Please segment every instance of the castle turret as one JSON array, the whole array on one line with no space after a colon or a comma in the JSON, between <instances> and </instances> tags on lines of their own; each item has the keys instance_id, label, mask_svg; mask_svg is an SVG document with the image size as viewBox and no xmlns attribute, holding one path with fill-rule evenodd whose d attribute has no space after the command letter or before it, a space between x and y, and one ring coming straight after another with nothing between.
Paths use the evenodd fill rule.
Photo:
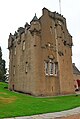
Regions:
<instances>
[{"instance_id":1,"label":"castle turret","mask_svg":"<svg viewBox=\"0 0 80 119\"><path fill-rule=\"evenodd\" d=\"M31 22L29 23L38 21L38 19L36 15L36 12L35 15L31 21Z\"/></svg>"},{"instance_id":2,"label":"castle turret","mask_svg":"<svg viewBox=\"0 0 80 119\"><path fill-rule=\"evenodd\" d=\"M34 33L38 33L36 34L40 33L41 28L39 20L36 15L35 13L35 15L31 21L30 24L31 24L30 31L33 36Z\"/></svg>"}]
</instances>

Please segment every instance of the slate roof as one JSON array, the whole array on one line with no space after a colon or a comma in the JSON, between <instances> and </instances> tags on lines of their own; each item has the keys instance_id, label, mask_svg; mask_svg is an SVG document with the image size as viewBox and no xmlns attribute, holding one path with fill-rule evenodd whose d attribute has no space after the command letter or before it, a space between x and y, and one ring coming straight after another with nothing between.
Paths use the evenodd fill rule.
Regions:
<instances>
[{"instance_id":1,"label":"slate roof","mask_svg":"<svg viewBox=\"0 0 80 119\"><path fill-rule=\"evenodd\" d=\"M71 64L73 65L73 74L75 74L80 75L80 71L78 69L75 65L75 63Z\"/></svg>"},{"instance_id":2,"label":"slate roof","mask_svg":"<svg viewBox=\"0 0 80 119\"><path fill-rule=\"evenodd\" d=\"M32 22L33 21L37 21L38 19L36 15L36 12L35 15L31 21Z\"/></svg>"}]
</instances>

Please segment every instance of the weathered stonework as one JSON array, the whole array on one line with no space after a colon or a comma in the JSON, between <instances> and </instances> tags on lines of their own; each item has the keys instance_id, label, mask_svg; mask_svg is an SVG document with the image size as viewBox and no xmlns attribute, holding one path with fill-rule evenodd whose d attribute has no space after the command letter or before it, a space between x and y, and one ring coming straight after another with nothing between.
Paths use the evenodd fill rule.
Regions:
<instances>
[{"instance_id":1,"label":"weathered stonework","mask_svg":"<svg viewBox=\"0 0 80 119\"><path fill-rule=\"evenodd\" d=\"M11 90L20 91L26 93L32 94L38 96L50 96L64 94L70 94L74 93L74 83L73 79L72 60L72 38L68 31L67 27L66 26L66 19L62 16L59 14L55 12L52 12L45 8L43 8L43 12L42 16L38 19L37 19L36 15L30 23L30 25L27 23L26 22L25 28L20 27L16 33L14 35L10 34L8 41L9 55L9 89Z\"/></svg>"}]
</instances>

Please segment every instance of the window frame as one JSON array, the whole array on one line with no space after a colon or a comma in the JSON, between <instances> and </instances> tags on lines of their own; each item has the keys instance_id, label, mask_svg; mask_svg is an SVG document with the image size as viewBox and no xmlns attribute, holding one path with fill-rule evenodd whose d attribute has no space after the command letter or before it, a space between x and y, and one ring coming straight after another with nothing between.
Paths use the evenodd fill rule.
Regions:
<instances>
[{"instance_id":1,"label":"window frame","mask_svg":"<svg viewBox=\"0 0 80 119\"><path fill-rule=\"evenodd\" d=\"M49 75L54 75L54 65L53 60L50 59L49 64Z\"/></svg>"},{"instance_id":2,"label":"window frame","mask_svg":"<svg viewBox=\"0 0 80 119\"><path fill-rule=\"evenodd\" d=\"M45 75L48 76L57 76L58 74L58 63L53 61L53 59L49 59L48 61L45 61Z\"/></svg>"}]
</instances>

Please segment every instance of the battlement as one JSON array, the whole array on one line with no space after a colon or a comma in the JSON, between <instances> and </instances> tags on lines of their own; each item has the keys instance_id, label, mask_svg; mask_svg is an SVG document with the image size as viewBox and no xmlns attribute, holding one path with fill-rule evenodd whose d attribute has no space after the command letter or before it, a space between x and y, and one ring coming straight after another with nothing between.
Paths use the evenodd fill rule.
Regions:
<instances>
[{"instance_id":1,"label":"battlement","mask_svg":"<svg viewBox=\"0 0 80 119\"><path fill-rule=\"evenodd\" d=\"M29 31L31 31L29 32L33 35L35 31L37 34L38 35L40 35L42 29L41 26L41 18L43 18L43 16L48 16L52 19L54 20L55 24L56 27L59 23L59 25L62 24L66 27L66 20L63 16L63 15L60 14L55 11L56 12L52 12L46 8L43 8L42 11L42 16L38 19L36 15L35 13L35 15L31 21L29 25L26 21L26 25L25 23L24 27L19 27L17 31L16 30L13 36L12 33L9 37L8 42L8 44L11 44L7 46L10 46L8 47L9 49L11 45L11 48L14 43L14 38L16 40L18 37L20 39L22 34L26 34L28 30Z\"/></svg>"},{"instance_id":2,"label":"battlement","mask_svg":"<svg viewBox=\"0 0 80 119\"><path fill-rule=\"evenodd\" d=\"M64 15L62 15L55 11L56 12L52 12L46 8L44 8L42 9L43 15L44 15L48 14L52 19L59 20L65 24L66 23L66 19L62 16Z\"/></svg>"}]
</instances>

